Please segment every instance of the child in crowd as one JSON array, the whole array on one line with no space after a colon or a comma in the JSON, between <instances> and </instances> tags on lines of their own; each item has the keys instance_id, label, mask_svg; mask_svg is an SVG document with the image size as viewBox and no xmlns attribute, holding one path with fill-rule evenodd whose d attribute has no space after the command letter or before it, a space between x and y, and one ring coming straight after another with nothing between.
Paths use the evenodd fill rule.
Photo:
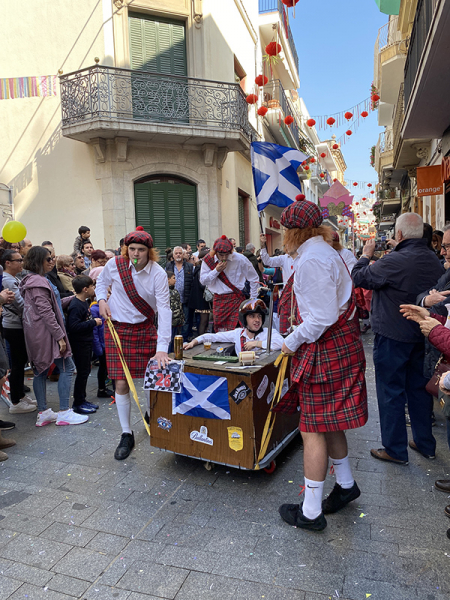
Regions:
<instances>
[{"instance_id":1,"label":"child in crowd","mask_svg":"<svg viewBox=\"0 0 450 600\"><path fill-rule=\"evenodd\" d=\"M173 352L174 346L174 337L177 335L181 335L181 328L184 324L184 314L179 293L175 288L176 279L173 271L167 271L168 282L170 293L170 306L172 313L172 336L168 351L169 353Z\"/></svg>"},{"instance_id":2,"label":"child in crowd","mask_svg":"<svg viewBox=\"0 0 450 600\"><path fill-rule=\"evenodd\" d=\"M82 244L85 242L90 242L90 228L86 226L81 226L78 230L79 235L75 238L74 244L73 248L74 248L73 252L76 253L81 253L82 249Z\"/></svg>"},{"instance_id":3,"label":"child in crowd","mask_svg":"<svg viewBox=\"0 0 450 600\"><path fill-rule=\"evenodd\" d=\"M89 276L79 275L72 280L75 297L68 306L67 311L66 327L77 372L74 387L74 399L72 408L74 412L85 415L95 412L99 407L98 405L88 402L86 398L86 387L91 368L91 360L93 344L93 328L102 326L102 320L98 318L93 319L86 300L91 299L95 296L94 282Z\"/></svg>"},{"instance_id":4,"label":"child in crowd","mask_svg":"<svg viewBox=\"0 0 450 600\"><path fill-rule=\"evenodd\" d=\"M107 387L107 382L108 378L107 369L105 349L105 340L104 333L105 323L102 318L102 325L93 329L93 354L98 360L98 370L97 374L98 384L97 398L109 398L114 397L114 390ZM90 305L90 311L93 318L96 319L100 318L100 313L98 303L95 298ZM102 265L91 270L90 276L95 282L103 269Z\"/></svg>"}]
</instances>

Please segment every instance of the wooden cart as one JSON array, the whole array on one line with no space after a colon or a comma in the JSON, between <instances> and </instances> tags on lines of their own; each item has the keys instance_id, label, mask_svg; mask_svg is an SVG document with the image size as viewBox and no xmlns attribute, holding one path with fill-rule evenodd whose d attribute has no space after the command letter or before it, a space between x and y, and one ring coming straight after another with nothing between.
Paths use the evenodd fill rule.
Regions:
<instances>
[{"instance_id":1,"label":"wooden cart","mask_svg":"<svg viewBox=\"0 0 450 600\"><path fill-rule=\"evenodd\" d=\"M231 420L207 419L180 414L172 415L172 393L151 391L150 402L150 444L155 447L186 456L242 469L255 469L260 449L262 435L279 370L274 366L274 362L279 355L279 351L274 351L268 355L264 353L256 360L257 368L253 367L240 368L239 363L220 365L206 361L194 360L193 356L204 352L202 344L184 353L184 372L227 378ZM274 459L289 442L298 434L299 413L292 415L277 413L274 428L265 455L259 463L260 468L270 472L275 468ZM211 354L220 344L212 344ZM288 380L284 379L285 389L289 384Z\"/></svg>"}]
</instances>

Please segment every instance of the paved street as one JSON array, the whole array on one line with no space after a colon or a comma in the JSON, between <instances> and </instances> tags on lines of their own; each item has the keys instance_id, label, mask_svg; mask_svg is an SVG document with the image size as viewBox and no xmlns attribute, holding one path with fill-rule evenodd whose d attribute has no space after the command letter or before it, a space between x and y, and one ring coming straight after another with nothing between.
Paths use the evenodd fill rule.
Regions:
<instances>
[{"instance_id":1,"label":"paved street","mask_svg":"<svg viewBox=\"0 0 450 600\"><path fill-rule=\"evenodd\" d=\"M369 457L370 448L380 446L373 367L371 359L371 336L367 336L370 421L364 428L349 433L350 453L356 479L362 491L361 499L339 514L328 516L328 528L318 535L286 526L276 512L280 502L296 502L302 477L302 447L294 442L278 459L278 468L272 476L262 472L241 472L220 466L207 471L200 462L151 449L135 409L134 416L137 447L128 460L122 463L115 461L112 454L120 436L115 411L106 400L89 424L62 428L51 426L39 429L34 426L36 413L15 416L16 430L3 433L4 437L14 437L18 445L7 450L10 459L0 465L0 599L60 600L78 598L89 600L151 600L162 598L181 600L211 599L322 600L333 598L352 600L448 600L450 592L450 543L445 534L450 522L442 512L449 499L432 487L435 479L449 474L449 457L443 420L437 410L438 457L432 462L410 452L410 464L406 467L381 463ZM56 410L56 384L49 384L49 404ZM89 390L96 391L95 371L91 376ZM1 404L0 418L9 419L5 405ZM335 479L328 477L325 491L330 492Z\"/></svg>"}]
</instances>

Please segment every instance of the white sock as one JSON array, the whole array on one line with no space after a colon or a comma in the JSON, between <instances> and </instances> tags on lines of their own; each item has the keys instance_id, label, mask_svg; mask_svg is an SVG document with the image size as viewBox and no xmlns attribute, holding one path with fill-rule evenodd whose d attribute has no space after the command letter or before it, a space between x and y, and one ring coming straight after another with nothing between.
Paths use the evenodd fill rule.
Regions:
<instances>
[{"instance_id":1,"label":"white sock","mask_svg":"<svg viewBox=\"0 0 450 600\"><path fill-rule=\"evenodd\" d=\"M130 394L120 395L116 391L115 397L119 420L122 428L122 433L132 433L130 423L131 405L131 401Z\"/></svg>"},{"instance_id":2,"label":"white sock","mask_svg":"<svg viewBox=\"0 0 450 600\"><path fill-rule=\"evenodd\" d=\"M146 401L146 408L149 415L150 415L150 390L144 390Z\"/></svg>"},{"instance_id":3,"label":"white sock","mask_svg":"<svg viewBox=\"0 0 450 600\"><path fill-rule=\"evenodd\" d=\"M336 482L344 489L350 489L354 484L354 478L353 478L349 461L348 455L342 459L337 459L331 458L332 463L336 477Z\"/></svg>"},{"instance_id":4,"label":"white sock","mask_svg":"<svg viewBox=\"0 0 450 600\"><path fill-rule=\"evenodd\" d=\"M324 481L319 482L305 478L304 478L305 486L305 497L302 509L304 516L309 519L316 519L322 512L322 502Z\"/></svg>"}]
</instances>

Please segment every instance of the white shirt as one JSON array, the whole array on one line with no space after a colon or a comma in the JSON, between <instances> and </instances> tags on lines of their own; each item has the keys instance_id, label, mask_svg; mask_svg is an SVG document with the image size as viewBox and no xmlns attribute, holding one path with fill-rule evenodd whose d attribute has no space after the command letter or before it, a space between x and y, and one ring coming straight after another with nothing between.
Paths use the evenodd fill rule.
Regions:
<instances>
[{"instance_id":1,"label":"white shirt","mask_svg":"<svg viewBox=\"0 0 450 600\"><path fill-rule=\"evenodd\" d=\"M167 275L160 265L150 260L142 270L137 271L130 261L132 279L138 293L158 314L157 345L157 351L167 352L171 338L172 328L172 312L170 308L170 298ZM129 299L122 284L115 260L109 260L96 281L96 296L98 301L107 299L107 290L111 285L111 295L108 302L111 311L112 319L120 322L134 324L143 322L147 319L141 312L136 309Z\"/></svg>"},{"instance_id":2,"label":"white shirt","mask_svg":"<svg viewBox=\"0 0 450 600\"><path fill-rule=\"evenodd\" d=\"M317 236L308 240L298 248L298 255L294 261L295 274L294 279L294 290L300 314L303 321L285 340L286 345L293 353L304 343L311 343L319 339L327 329L333 325L348 307L352 292L352 280L342 259L330 245L324 241L323 236Z\"/></svg>"},{"instance_id":3,"label":"white shirt","mask_svg":"<svg viewBox=\"0 0 450 600\"><path fill-rule=\"evenodd\" d=\"M241 336L244 336L245 341L262 341L262 349L267 349L267 342L268 328L264 329L253 338L250 338L247 329L240 328L232 330L213 334L209 333L203 335L196 338L199 344L206 342L234 342L237 357L241 351ZM285 339L273 327L272 331L271 346L271 350L280 350Z\"/></svg>"},{"instance_id":4,"label":"white shirt","mask_svg":"<svg viewBox=\"0 0 450 600\"><path fill-rule=\"evenodd\" d=\"M285 285L293 273L294 271L294 259L288 254L271 257L269 255L266 248L261 248L260 256L264 265L270 267L280 267L282 270L283 284Z\"/></svg>"},{"instance_id":5,"label":"white shirt","mask_svg":"<svg viewBox=\"0 0 450 600\"><path fill-rule=\"evenodd\" d=\"M339 253L344 261L348 269L350 274L351 274L353 268L357 262L357 260L353 253L348 249L344 248L339 252Z\"/></svg>"},{"instance_id":6,"label":"white shirt","mask_svg":"<svg viewBox=\"0 0 450 600\"><path fill-rule=\"evenodd\" d=\"M228 256L227 265L223 271L231 283L241 291L244 287L247 279L250 283L250 294L251 298L256 298L258 294L258 289L260 285L259 278L251 262L244 255L234 252ZM200 274L200 281L202 285L206 285L213 294L224 294L233 293L231 289L218 278L220 274L215 267L212 272L203 259ZM216 255L214 258L215 266L219 262Z\"/></svg>"}]
</instances>

